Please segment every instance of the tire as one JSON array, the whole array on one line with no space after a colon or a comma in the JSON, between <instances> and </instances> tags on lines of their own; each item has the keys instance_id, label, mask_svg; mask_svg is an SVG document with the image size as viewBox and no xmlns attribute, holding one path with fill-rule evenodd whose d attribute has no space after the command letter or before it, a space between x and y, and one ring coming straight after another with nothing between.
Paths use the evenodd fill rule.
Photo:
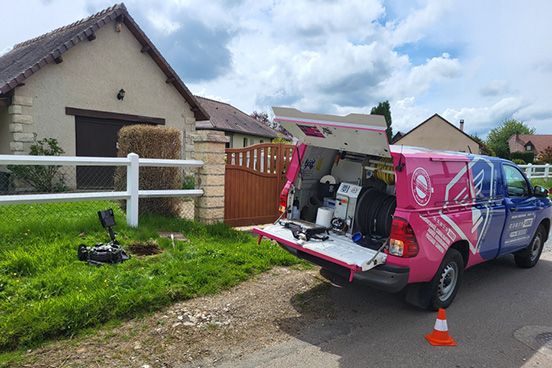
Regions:
<instances>
[{"instance_id":1,"label":"tire","mask_svg":"<svg viewBox=\"0 0 552 368\"><path fill-rule=\"evenodd\" d=\"M542 252L545 240L545 229L541 223L537 229L535 234L528 247L519 251L514 254L514 258L515 262L519 267L524 268L530 268L534 267L537 263L539 259Z\"/></svg>"},{"instance_id":2,"label":"tire","mask_svg":"<svg viewBox=\"0 0 552 368\"><path fill-rule=\"evenodd\" d=\"M463 275L464 267L464 262L461 253L455 249L449 249L432 281L430 282L431 288L430 301L428 309L436 311L442 308L447 308L453 301L459 289Z\"/></svg>"}]
</instances>

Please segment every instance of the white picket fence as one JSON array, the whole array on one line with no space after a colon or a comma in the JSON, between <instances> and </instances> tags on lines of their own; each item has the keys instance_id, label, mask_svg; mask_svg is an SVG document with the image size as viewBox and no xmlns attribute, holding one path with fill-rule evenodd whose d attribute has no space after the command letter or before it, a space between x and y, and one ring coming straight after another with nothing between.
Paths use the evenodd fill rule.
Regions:
<instances>
[{"instance_id":1,"label":"white picket fence","mask_svg":"<svg viewBox=\"0 0 552 368\"><path fill-rule=\"evenodd\" d=\"M72 165L85 166L127 166L127 186L126 191L61 193L15 195L0 195L0 205L42 203L67 202L123 199L127 201L127 223L131 226L138 227L138 197L197 197L203 195L203 190L199 189L187 190L139 190L139 170L140 166L192 168L202 167L204 163L198 160L172 160L139 158L137 154L131 153L125 158L85 157L63 156L39 156L17 155L0 155L0 165L53 165L68 166Z\"/></svg>"},{"instance_id":2,"label":"white picket fence","mask_svg":"<svg viewBox=\"0 0 552 368\"><path fill-rule=\"evenodd\" d=\"M551 169L552 165L548 164L542 165L536 165L529 164L525 165L517 165L521 168L522 168L529 179L534 178L541 178L545 179L552 178L552 173L550 169Z\"/></svg>"}]
</instances>

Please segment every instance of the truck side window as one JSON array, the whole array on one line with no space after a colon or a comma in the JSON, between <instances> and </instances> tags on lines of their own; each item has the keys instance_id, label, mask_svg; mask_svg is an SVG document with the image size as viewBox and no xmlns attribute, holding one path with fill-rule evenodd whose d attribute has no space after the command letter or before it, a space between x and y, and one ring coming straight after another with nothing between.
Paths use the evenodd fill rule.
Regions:
<instances>
[{"instance_id":1,"label":"truck side window","mask_svg":"<svg viewBox=\"0 0 552 368\"><path fill-rule=\"evenodd\" d=\"M530 195L530 192L528 184L523 173L521 173L517 168L507 165L503 165L504 169L507 186L508 194L511 197L525 197Z\"/></svg>"}]
</instances>

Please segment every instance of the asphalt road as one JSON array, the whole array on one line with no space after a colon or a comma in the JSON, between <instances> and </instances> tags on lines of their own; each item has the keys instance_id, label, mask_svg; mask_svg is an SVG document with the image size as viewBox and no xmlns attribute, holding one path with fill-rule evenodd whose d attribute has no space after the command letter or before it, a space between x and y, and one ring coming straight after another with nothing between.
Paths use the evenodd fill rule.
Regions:
<instances>
[{"instance_id":1,"label":"asphalt road","mask_svg":"<svg viewBox=\"0 0 552 368\"><path fill-rule=\"evenodd\" d=\"M513 255L473 267L465 272L462 286L454 302L446 311L449 333L458 345L454 347L430 345L423 336L432 332L437 314L416 308L406 303L403 294L390 294L353 284L339 282L330 289L335 308L333 318L323 319L318 323L297 331L289 331L290 339L286 342L271 346L220 367L237 367L442 367L552 367L552 240L548 240L539 264L531 269L520 269L514 264Z\"/></svg>"}]
</instances>

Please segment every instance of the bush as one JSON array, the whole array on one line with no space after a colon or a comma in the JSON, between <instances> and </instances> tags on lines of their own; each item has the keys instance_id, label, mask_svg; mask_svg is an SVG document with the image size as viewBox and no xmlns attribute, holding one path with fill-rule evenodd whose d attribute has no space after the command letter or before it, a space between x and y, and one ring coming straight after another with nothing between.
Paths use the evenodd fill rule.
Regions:
<instances>
[{"instance_id":1,"label":"bush","mask_svg":"<svg viewBox=\"0 0 552 368\"><path fill-rule=\"evenodd\" d=\"M125 157L130 153L136 153L142 158L175 159L180 159L181 145L179 129L146 125L132 125L123 127L118 134L119 147L118 152L118 157ZM180 176L180 169L172 167L140 167L139 184L139 190L154 190L181 189ZM165 198L139 198L139 214L148 213L175 217L180 215L180 198L169 197ZM126 186L126 168L118 167L115 176L115 190L124 190ZM126 209L124 203L122 208Z\"/></svg>"},{"instance_id":2,"label":"bush","mask_svg":"<svg viewBox=\"0 0 552 368\"><path fill-rule=\"evenodd\" d=\"M534 152L527 151L529 152L514 152L510 153L510 160L519 159L520 159L527 163L533 163L535 156Z\"/></svg>"},{"instance_id":3,"label":"bush","mask_svg":"<svg viewBox=\"0 0 552 368\"><path fill-rule=\"evenodd\" d=\"M65 184L63 175L59 171L61 166L57 165L8 165L8 168L14 177L33 187L37 192L58 192L67 190ZM35 144L31 145L29 155L38 156L59 156L65 152L58 144L57 139L51 138L46 138L36 141L36 133L35 136Z\"/></svg>"},{"instance_id":4,"label":"bush","mask_svg":"<svg viewBox=\"0 0 552 368\"><path fill-rule=\"evenodd\" d=\"M524 165L527 163L524 160L516 158L515 158L511 160L513 161L511 162L513 162L518 165Z\"/></svg>"},{"instance_id":5,"label":"bush","mask_svg":"<svg viewBox=\"0 0 552 368\"><path fill-rule=\"evenodd\" d=\"M537 157L539 161L543 162L544 164L547 163L552 163L552 146L549 146L542 151L541 151Z\"/></svg>"}]
</instances>

